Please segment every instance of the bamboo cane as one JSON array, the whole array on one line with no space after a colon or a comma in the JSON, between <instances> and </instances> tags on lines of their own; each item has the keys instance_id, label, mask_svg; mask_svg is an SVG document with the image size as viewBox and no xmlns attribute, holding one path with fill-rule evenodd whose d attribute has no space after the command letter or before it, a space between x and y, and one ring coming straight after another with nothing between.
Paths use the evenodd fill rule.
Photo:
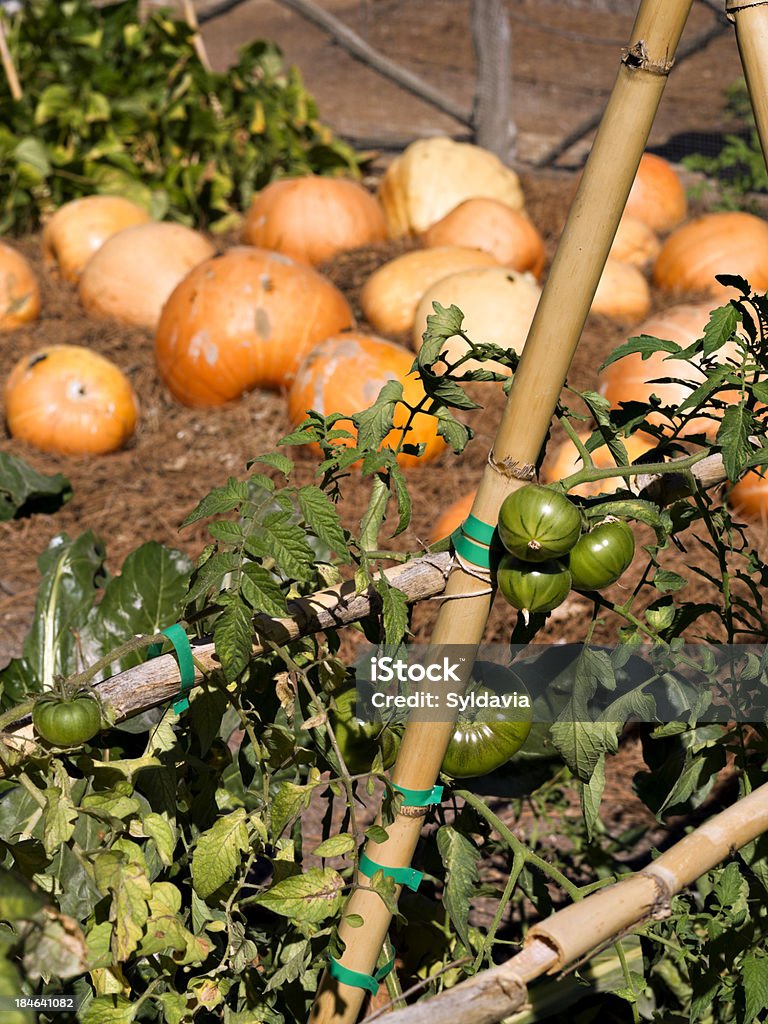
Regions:
<instances>
[{"instance_id":1,"label":"bamboo cane","mask_svg":"<svg viewBox=\"0 0 768 1024\"><path fill-rule=\"evenodd\" d=\"M387 1015L387 1024L454 1024L458 1019L465 1024L495 1024L523 1007L526 1000L526 984L542 974L559 972L632 928L669 915L671 897L768 830L768 784L764 784L686 836L640 872L598 891L556 913L529 931L524 950L504 964L481 973L433 998Z\"/></svg>"},{"instance_id":2,"label":"bamboo cane","mask_svg":"<svg viewBox=\"0 0 768 1024\"><path fill-rule=\"evenodd\" d=\"M764 157L768 167L768 61L765 56L768 51L768 7L760 0L726 0L726 13L735 25L737 44Z\"/></svg>"},{"instance_id":3,"label":"bamboo cane","mask_svg":"<svg viewBox=\"0 0 768 1024\"><path fill-rule=\"evenodd\" d=\"M23 95L16 69L9 49L2 17L0 17L0 55L8 83L12 98L17 102L21 100Z\"/></svg>"},{"instance_id":4,"label":"bamboo cane","mask_svg":"<svg viewBox=\"0 0 768 1024\"><path fill-rule=\"evenodd\" d=\"M192 0L182 0L182 4L185 21L194 32L192 41L200 62L207 72L211 72L211 63L201 34L197 17Z\"/></svg>"},{"instance_id":5,"label":"bamboo cane","mask_svg":"<svg viewBox=\"0 0 768 1024\"><path fill-rule=\"evenodd\" d=\"M494 445L471 512L484 523L496 523L503 498L532 477L534 465L544 440L641 158L692 0L642 0L627 48L622 57L618 75L567 222L518 367ZM469 595L443 604L431 639L437 656L444 645L460 644L467 649L476 648L482 638L492 601L485 582L459 568L450 575L445 593ZM371 976L392 917L381 899L368 888L353 891L338 930L346 949L339 962L348 969ZM394 784L411 790L430 790L435 783L453 728L453 723L426 723L414 715L409 721L393 772ZM409 866L423 824L417 808L401 808L383 843L367 842L366 853L373 862L392 868ZM310 1017L312 1024L352 1024L357 1018L365 992L324 974ZM346 922L353 914L362 917L365 924L353 930ZM464 681L471 674L471 658L464 662Z\"/></svg>"}]
</instances>

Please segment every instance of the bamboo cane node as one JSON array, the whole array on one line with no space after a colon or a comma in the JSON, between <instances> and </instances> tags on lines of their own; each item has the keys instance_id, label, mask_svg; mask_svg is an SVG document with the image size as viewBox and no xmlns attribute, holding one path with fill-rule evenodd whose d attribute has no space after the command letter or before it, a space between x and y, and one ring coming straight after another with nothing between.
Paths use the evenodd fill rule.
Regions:
<instances>
[{"instance_id":1,"label":"bamboo cane node","mask_svg":"<svg viewBox=\"0 0 768 1024\"><path fill-rule=\"evenodd\" d=\"M768 0L726 0L725 11L728 21L735 22L735 13L742 10L753 7L764 6L768 4Z\"/></svg>"},{"instance_id":2,"label":"bamboo cane node","mask_svg":"<svg viewBox=\"0 0 768 1024\"><path fill-rule=\"evenodd\" d=\"M630 47L622 49L621 62L630 69L643 71L656 75L667 76L674 64L674 60L652 61L649 57L644 40L640 40Z\"/></svg>"},{"instance_id":3,"label":"bamboo cane node","mask_svg":"<svg viewBox=\"0 0 768 1024\"><path fill-rule=\"evenodd\" d=\"M671 912L671 903L672 897L679 887L676 883L675 876L661 865L651 864L639 873L651 878L656 886L657 894L649 910L649 916L654 920L664 920Z\"/></svg>"},{"instance_id":4,"label":"bamboo cane node","mask_svg":"<svg viewBox=\"0 0 768 1024\"><path fill-rule=\"evenodd\" d=\"M429 807L402 806L398 808L396 813L400 816L408 818L421 818L426 817L430 809Z\"/></svg>"},{"instance_id":5,"label":"bamboo cane node","mask_svg":"<svg viewBox=\"0 0 768 1024\"><path fill-rule=\"evenodd\" d=\"M525 481L532 481L535 477L535 465L527 463L522 463L508 456L501 459L497 458L494 450L490 449L488 457L488 464L494 472L507 479L515 479Z\"/></svg>"}]
</instances>

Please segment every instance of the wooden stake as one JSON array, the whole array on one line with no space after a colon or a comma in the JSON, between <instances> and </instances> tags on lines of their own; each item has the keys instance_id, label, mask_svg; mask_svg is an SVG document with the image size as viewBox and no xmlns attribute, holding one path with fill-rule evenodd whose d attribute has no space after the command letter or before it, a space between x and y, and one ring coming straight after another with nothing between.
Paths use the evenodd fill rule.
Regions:
<instances>
[{"instance_id":1,"label":"wooden stake","mask_svg":"<svg viewBox=\"0 0 768 1024\"><path fill-rule=\"evenodd\" d=\"M651 919L660 919L668 915L672 896L768 830L768 784L764 784L689 834L637 874L598 891L556 913L529 931L524 950L506 963L483 972L431 999L386 1015L382 1020L392 1024L494 1024L525 1006L527 983L543 974L561 971L625 932Z\"/></svg>"},{"instance_id":2,"label":"wooden stake","mask_svg":"<svg viewBox=\"0 0 768 1024\"><path fill-rule=\"evenodd\" d=\"M192 0L182 0L182 4L185 21L194 32L193 40L193 44L199 59L206 71L211 72L211 65L203 39L199 29L199 24Z\"/></svg>"},{"instance_id":3,"label":"wooden stake","mask_svg":"<svg viewBox=\"0 0 768 1024\"><path fill-rule=\"evenodd\" d=\"M503 498L530 478L552 417L643 152L692 0L642 0L626 52L622 56L618 76L568 219L511 388L509 400L471 513L484 523L495 524ZM492 599L484 593L487 583L459 568L450 575L445 595L469 595L443 604L431 639L436 658L447 644L475 650L482 640ZM340 961L345 968L368 975L373 974L391 916L383 901L370 890L358 889L351 894L338 933L347 947ZM454 727L452 723L430 723L410 718L392 775L396 785L414 790L432 790ZM325 973L311 1013L311 1024L352 1024L357 1018L365 991L335 980ZM388 839L381 843L367 842L366 853L375 863L394 868L408 866L421 832L422 818L401 812L387 829ZM345 918L360 914L365 924L350 929ZM471 658L463 664L465 682L471 673Z\"/></svg>"},{"instance_id":4,"label":"wooden stake","mask_svg":"<svg viewBox=\"0 0 768 1024\"><path fill-rule=\"evenodd\" d=\"M735 25L737 42L742 65L765 161L768 167L768 56L768 7L759 0L726 0L726 13Z\"/></svg>"},{"instance_id":5,"label":"wooden stake","mask_svg":"<svg viewBox=\"0 0 768 1024\"><path fill-rule=\"evenodd\" d=\"M17 102L21 100L23 95L16 69L9 49L2 17L0 17L0 55L12 97Z\"/></svg>"}]
</instances>

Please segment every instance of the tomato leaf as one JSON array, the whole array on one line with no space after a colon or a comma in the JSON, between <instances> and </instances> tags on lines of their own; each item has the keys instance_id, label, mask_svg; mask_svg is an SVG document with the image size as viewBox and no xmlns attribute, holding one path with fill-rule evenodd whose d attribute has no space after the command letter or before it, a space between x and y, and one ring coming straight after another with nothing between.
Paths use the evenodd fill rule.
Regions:
<instances>
[{"instance_id":1,"label":"tomato leaf","mask_svg":"<svg viewBox=\"0 0 768 1024\"><path fill-rule=\"evenodd\" d=\"M255 903L268 909L274 913L307 924L318 924L330 917L334 917L342 907L344 883L342 877L333 869L311 868L302 874L287 878L271 887L255 899Z\"/></svg>"},{"instance_id":2,"label":"tomato leaf","mask_svg":"<svg viewBox=\"0 0 768 1024\"><path fill-rule=\"evenodd\" d=\"M209 896L234 877L245 853L249 850L249 836L246 820L246 812L242 807L219 818L213 826L199 836L192 857L192 881L195 892L203 899Z\"/></svg>"},{"instance_id":3,"label":"tomato leaf","mask_svg":"<svg viewBox=\"0 0 768 1024\"><path fill-rule=\"evenodd\" d=\"M474 842L467 836L450 826L441 826L437 833L438 849L446 870L446 882L443 897L443 903L458 935L467 950L471 949L469 934L469 918L472 898L476 892L479 880L478 867L480 852Z\"/></svg>"},{"instance_id":4,"label":"tomato leaf","mask_svg":"<svg viewBox=\"0 0 768 1024\"><path fill-rule=\"evenodd\" d=\"M724 466L730 480L736 480L741 476L750 453L752 449L748 438L755 430L755 418L743 403L735 406L731 406L725 410L716 438L717 444L721 446Z\"/></svg>"},{"instance_id":5,"label":"tomato leaf","mask_svg":"<svg viewBox=\"0 0 768 1024\"><path fill-rule=\"evenodd\" d=\"M318 487L309 485L298 489L297 499L306 524L342 561L349 562L349 557L346 537L342 527L337 508L325 493Z\"/></svg>"}]
</instances>

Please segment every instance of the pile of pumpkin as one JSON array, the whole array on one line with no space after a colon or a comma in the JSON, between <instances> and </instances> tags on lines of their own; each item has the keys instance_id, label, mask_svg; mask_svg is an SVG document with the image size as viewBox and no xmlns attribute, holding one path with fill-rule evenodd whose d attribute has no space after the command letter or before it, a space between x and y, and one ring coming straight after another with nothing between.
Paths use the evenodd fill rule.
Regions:
<instances>
[{"instance_id":1,"label":"pile of pumpkin","mask_svg":"<svg viewBox=\"0 0 768 1024\"><path fill-rule=\"evenodd\" d=\"M544 261L543 239L524 211L524 197L516 174L482 148L436 137L414 143L388 167L376 196L351 180L309 177L276 181L259 193L245 219L241 244L217 255L210 241L189 227L152 221L146 211L120 197L92 196L65 205L44 226L44 260L77 287L85 311L153 330L158 373L176 399L190 406L220 406L257 387L285 392L291 420L299 424L308 410L352 414L369 405L387 379L400 378L410 403L423 395L418 379L408 374L434 301L462 308L469 336L521 351L539 297ZM687 214L686 194L673 168L660 158L645 154L592 308L625 323L636 323L649 313L650 293L644 270L651 264L655 285L672 293L717 289L714 273L740 273L758 287L768 287L768 225L748 213L715 213L681 225ZM119 368L92 351L71 346L51 346L19 361L4 387L9 432L45 450L71 454L108 452L122 446L135 430L139 402ZM348 300L315 266L341 251L409 236L421 244L373 272L360 294L363 314L377 335L358 333ZM40 314L39 286L28 264L15 249L0 243L0 329L12 329ZM647 398L652 391L672 401L674 385L648 385L657 376L676 376L676 366L625 358L607 371L601 387L612 403ZM686 343L700 335L712 302L674 308L634 330ZM431 416L415 419L409 440L427 445L421 460L402 453L404 466L437 457L444 447ZM449 361L462 353L464 342L456 336L447 347ZM657 237L671 231L663 245Z\"/></svg>"}]
</instances>

